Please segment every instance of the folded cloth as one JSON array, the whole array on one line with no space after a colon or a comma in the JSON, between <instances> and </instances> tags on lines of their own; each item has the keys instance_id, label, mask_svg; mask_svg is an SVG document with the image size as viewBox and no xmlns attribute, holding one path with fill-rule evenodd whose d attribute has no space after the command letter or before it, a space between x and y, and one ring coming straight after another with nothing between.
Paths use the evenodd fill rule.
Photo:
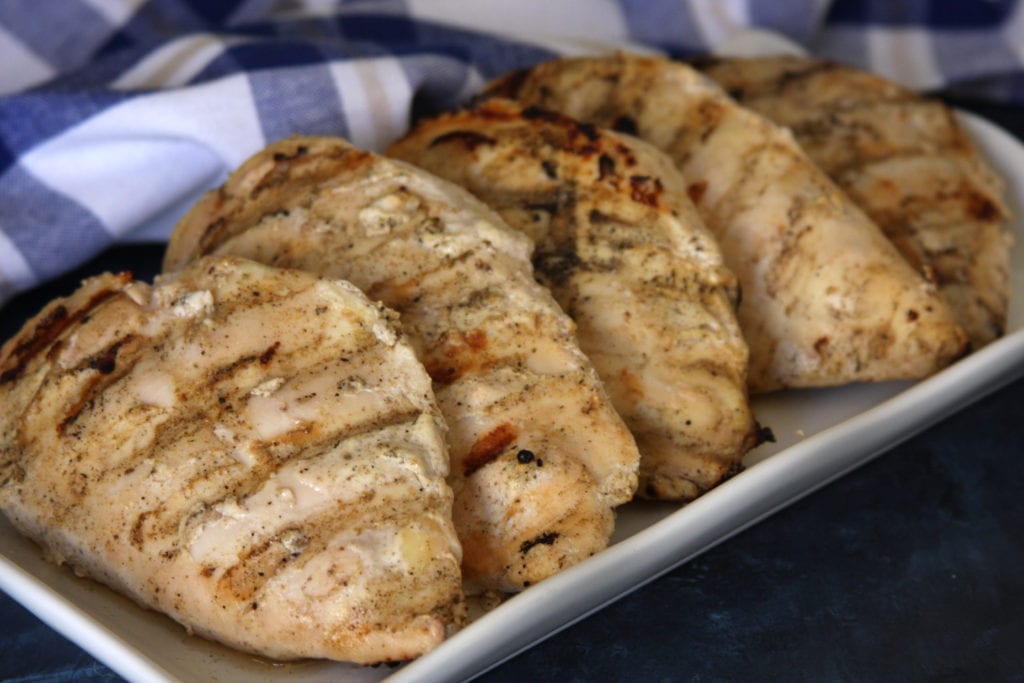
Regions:
<instances>
[{"instance_id":1,"label":"folded cloth","mask_svg":"<svg viewBox=\"0 0 1024 683\"><path fill-rule=\"evenodd\" d=\"M457 106L491 77L553 56L625 48L686 56L767 37L785 39L813 54L871 69L916 89L946 89L1005 101L1024 102L1024 1L928 2L909 0L795 0L776 3L736 0L479 0L301 0L65 0L60 3L5 0L0 5L0 300L73 268L116 241L164 239L187 206L259 147L291 134L338 134L365 148L379 150L404 131L416 113Z\"/></svg>"}]
</instances>

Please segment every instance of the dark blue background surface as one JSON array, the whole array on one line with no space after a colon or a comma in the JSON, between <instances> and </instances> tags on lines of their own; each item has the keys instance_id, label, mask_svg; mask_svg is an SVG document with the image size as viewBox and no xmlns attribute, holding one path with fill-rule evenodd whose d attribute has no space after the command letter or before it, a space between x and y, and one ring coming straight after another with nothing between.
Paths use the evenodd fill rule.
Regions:
<instances>
[{"instance_id":1,"label":"dark blue background surface","mask_svg":"<svg viewBox=\"0 0 1024 683\"><path fill-rule=\"evenodd\" d=\"M606 681L828 680L965 681L1024 681L1024 381L1018 380L888 452L876 460L483 676L483 680ZM117 679L109 670L44 625L8 597L0 593L0 679L7 681L100 681ZM48 299L71 290L83 274L128 268L146 280L158 269L162 246L116 247L81 270L9 304L0 315L0 332L5 339ZM1023 137L1024 110L960 102Z\"/></svg>"}]
</instances>

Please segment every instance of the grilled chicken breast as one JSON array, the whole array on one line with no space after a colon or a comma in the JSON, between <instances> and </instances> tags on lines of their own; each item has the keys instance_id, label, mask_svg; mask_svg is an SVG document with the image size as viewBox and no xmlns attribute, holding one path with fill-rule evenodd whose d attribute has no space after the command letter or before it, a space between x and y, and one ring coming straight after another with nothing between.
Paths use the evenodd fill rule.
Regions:
<instances>
[{"instance_id":1,"label":"grilled chicken breast","mask_svg":"<svg viewBox=\"0 0 1024 683\"><path fill-rule=\"evenodd\" d=\"M343 140L331 138L294 138L277 143L243 164L221 188L210 193L178 224L168 249L166 265L173 270L200 253L230 253L346 279L400 312L402 324L430 374L448 429L455 524L464 549L463 572L469 589L520 590L606 547L614 525L613 507L630 499L635 491L639 458L636 444L610 402L592 366L575 343L573 323L533 278L530 260L531 243L464 190L409 165L355 149Z\"/></svg>"},{"instance_id":2,"label":"grilled chicken breast","mask_svg":"<svg viewBox=\"0 0 1024 683\"><path fill-rule=\"evenodd\" d=\"M740 468L741 457L754 443L755 428L746 395L747 348L735 318L736 280L722 264L720 252L685 193L686 185L668 157L638 140L603 131L546 110L522 107L507 100L491 100L473 109L424 121L387 152L464 186L498 212L512 226L529 235L537 245L533 260L538 276L577 324L580 346L594 363L617 408L636 438L641 454L639 493L649 497L689 501Z\"/></svg>"},{"instance_id":3,"label":"grilled chicken breast","mask_svg":"<svg viewBox=\"0 0 1024 683\"><path fill-rule=\"evenodd\" d=\"M151 287L124 275L98 275L69 297L52 302L0 350L0 507L17 528L40 543L52 560L120 590L142 604L167 613L193 631L247 651L281 659L319 657L366 663L411 658L433 648L462 620L464 611L459 572L460 550L451 520L452 494L444 479L448 468L441 418L428 377L406 341L392 328L393 316L349 284L233 259L207 259Z\"/></svg>"},{"instance_id":4,"label":"grilled chicken breast","mask_svg":"<svg viewBox=\"0 0 1024 683\"><path fill-rule=\"evenodd\" d=\"M739 277L743 294L737 317L750 348L750 391L761 392L790 387L826 386L858 381L921 378L939 369L964 353L966 337L935 288L914 272L874 223L805 156L788 132L731 100L721 89L691 67L659 58L618 55L608 57L559 59L510 75L491 86L487 93L553 109L600 126L634 133L670 154L688 183L688 193L722 248L725 264Z\"/></svg>"},{"instance_id":5,"label":"grilled chicken breast","mask_svg":"<svg viewBox=\"0 0 1024 683\"><path fill-rule=\"evenodd\" d=\"M976 349L1003 334L1005 327L1010 286L1009 263L1011 236L1006 227L1009 212L1003 200L1004 183L982 158L951 110L941 102L926 98L875 75L854 68L807 58L789 56L745 59L712 59L700 61L699 67L742 103L781 125L789 127L805 152L878 224L910 263L939 287Z\"/></svg>"}]
</instances>

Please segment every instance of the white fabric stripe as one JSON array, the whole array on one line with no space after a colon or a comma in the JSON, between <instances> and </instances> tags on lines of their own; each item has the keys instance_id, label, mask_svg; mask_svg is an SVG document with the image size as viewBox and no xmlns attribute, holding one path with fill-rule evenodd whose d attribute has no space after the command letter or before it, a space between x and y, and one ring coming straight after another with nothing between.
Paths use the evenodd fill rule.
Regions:
<instances>
[{"instance_id":1,"label":"white fabric stripe","mask_svg":"<svg viewBox=\"0 0 1024 683\"><path fill-rule=\"evenodd\" d=\"M88 5L107 20L111 24L118 27L123 26L146 0L83 0L83 4Z\"/></svg>"},{"instance_id":2,"label":"white fabric stripe","mask_svg":"<svg viewBox=\"0 0 1024 683\"><path fill-rule=\"evenodd\" d=\"M390 16L425 21L512 39L563 54L591 54L619 46L621 50L635 48L639 51L654 52L649 46L626 42L628 28L619 2L615 0L557 0L559 4L551 5L541 0L527 0L527 11L520 2L512 10L513 24L521 24L520 30L510 29L507 15L495 9L509 10L508 3L497 0L475 0L472 4L457 0L395 0L391 1L360 0L338 6L337 0L292 0L289 4L274 9L273 16L279 19L317 19L364 15ZM590 20L594 6L602 10L597 17L598 31L593 34L578 30L566 31L564 25L554 26L546 18L542 26L536 25L536 17L527 13L535 9L534 4L547 14L554 9L557 16L572 18L573 28L579 23L576 11ZM232 16L230 23L238 22L240 17Z\"/></svg>"},{"instance_id":3,"label":"white fabric stripe","mask_svg":"<svg viewBox=\"0 0 1024 683\"><path fill-rule=\"evenodd\" d=\"M43 59L34 53L15 36L0 24L0 53L3 57L3 65L0 69L0 94L13 93L46 81L56 75L56 71Z\"/></svg>"},{"instance_id":4,"label":"white fabric stripe","mask_svg":"<svg viewBox=\"0 0 1024 683\"><path fill-rule=\"evenodd\" d=\"M395 58L379 58L367 63L365 70L375 89L379 92L380 102L379 116L376 120L376 138L371 149L381 151L407 131L409 124L410 105L413 95L412 88L406 77L399 60Z\"/></svg>"},{"instance_id":5,"label":"white fabric stripe","mask_svg":"<svg viewBox=\"0 0 1024 683\"><path fill-rule=\"evenodd\" d=\"M217 177L190 194L184 194L181 199L174 202L167 208L153 216L137 227L132 227L129 232L119 236L118 243L142 243L168 240L174 228L181 219L202 197L205 193L223 181L225 177Z\"/></svg>"},{"instance_id":6,"label":"white fabric stripe","mask_svg":"<svg viewBox=\"0 0 1024 683\"><path fill-rule=\"evenodd\" d=\"M18 289L26 288L35 284L36 279L30 266L15 245L8 237L0 223L0 293L11 288Z\"/></svg>"},{"instance_id":7,"label":"white fabric stripe","mask_svg":"<svg viewBox=\"0 0 1024 683\"><path fill-rule=\"evenodd\" d=\"M370 0L350 1L344 4L339 4L338 0L290 0L279 7L275 7L273 13L275 18L311 18L334 17L348 15L372 14L408 17L408 12L403 11L400 3L382 2L378 0Z\"/></svg>"},{"instance_id":8,"label":"white fabric stripe","mask_svg":"<svg viewBox=\"0 0 1024 683\"><path fill-rule=\"evenodd\" d=\"M554 54L568 57L581 56L603 55L618 51L625 51L640 54L662 54L660 50L651 46L616 38L604 39L587 39L581 38L567 39L535 35L527 37L511 35L505 37L549 51Z\"/></svg>"},{"instance_id":9,"label":"white fabric stripe","mask_svg":"<svg viewBox=\"0 0 1024 683\"><path fill-rule=\"evenodd\" d=\"M246 76L237 75L195 87L153 93L116 105L30 151L21 161L37 180L90 210L113 235L120 235L152 218L184 196L208 186L265 144Z\"/></svg>"},{"instance_id":10,"label":"white fabric stripe","mask_svg":"<svg viewBox=\"0 0 1024 683\"><path fill-rule=\"evenodd\" d=\"M366 96L363 83L354 61L350 62L336 62L329 64L329 71L339 95L340 105L345 118L347 129L347 137L352 144L367 149L376 137L372 112L364 105Z\"/></svg>"},{"instance_id":11,"label":"white fabric stripe","mask_svg":"<svg viewBox=\"0 0 1024 683\"><path fill-rule=\"evenodd\" d=\"M727 40L739 31L749 27L749 15L747 3L743 0L693 0L688 3L689 11L698 24L699 29L707 45L712 47L723 41Z\"/></svg>"},{"instance_id":12,"label":"white fabric stripe","mask_svg":"<svg viewBox=\"0 0 1024 683\"><path fill-rule=\"evenodd\" d=\"M523 42L542 45L562 43L621 43L629 38L628 29L620 5L612 0L565 0L553 2L549 0L517 0L514 4L504 0L476 0L472 3L461 0L407 0L408 13L411 18L514 38Z\"/></svg>"},{"instance_id":13,"label":"white fabric stripe","mask_svg":"<svg viewBox=\"0 0 1024 683\"><path fill-rule=\"evenodd\" d=\"M378 152L392 140L393 123L391 113L382 120L377 120L380 112L390 112L395 103L400 102L407 108L411 97L411 87L401 69L395 69L387 80L381 79L375 71L377 61L391 61L391 57L330 63L329 69L340 97L341 106L347 125L349 141L357 147Z\"/></svg>"},{"instance_id":14,"label":"white fabric stripe","mask_svg":"<svg viewBox=\"0 0 1024 683\"><path fill-rule=\"evenodd\" d=\"M1019 62L1024 66L1024 2L1018 2L1015 7L1013 15L1009 17L1003 28L1003 34L1007 45L1016 55Z\"/></svg>"},{"instance_id":15,"label":"white fabric stripe","mask_svg":"<svg viewBox=\"0 0 1024 683\"><path fill-rule=\"evenodd\" d=\"M149 54L112 83L111 88L119 90L146 89L166 87L176 87L186 84L229 47L246 42L246 39L217 36L213 34L203 33L188 36L174 40Z\"/></svg>"},{"instance_id":16,"label":"white fabric stripe","mask_svg":"<svg viewBox=\"0 0 1024 683\"><path fill-rule=\"evenodd\" d=\"M866 32L866 46L869 58L870 68L883 76L912 89L919 90L941 86L944 82L943 76L933 57L931 33L927 29L917 28L891 28L887 29L871 29Z\"/></svg>"},{"instance_id":17,"label":"white fabric stripe","mask_svg":"<svg viewBox=\"0 0 1024 683\"><path fill-rule=\"evenodd\" d=\"M726 39L718 42L713 49L714 54L731 57L758 57L766 55L787 55L806 56L807 52L801 45L773 31L752 29L742 29Z\"/></svg>"}]
</instances>

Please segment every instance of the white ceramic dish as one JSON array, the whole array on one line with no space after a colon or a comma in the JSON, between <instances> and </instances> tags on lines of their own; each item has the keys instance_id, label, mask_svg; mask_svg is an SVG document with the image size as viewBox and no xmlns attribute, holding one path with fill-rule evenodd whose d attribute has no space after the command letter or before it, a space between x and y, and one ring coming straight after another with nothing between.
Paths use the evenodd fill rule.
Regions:
<instances>
[{"instance_id":1,"label":"white ceramic dish","mask_svg":"<svg viewBox=\"0 0 1024 683\"><path fill-rule=\"evenodd\" d=\"M991 161L1010 182L1009 201L1017 217L1014 229L1018 239L1012 259L1013 293L1008 335L924 382L849 386L826 390L787 392L758 399L753 407L760 422L771 427L778 441L757 448L746 460L749 469L685 507L646 503L629 504L621 510L614 544L603 553L522 593L481 617L430 654L399 669L358 667L326 662L274 665L189 635L170 619L144 609L103 587L44 561L37 546L19 536L0 515L0 587L39 617L130 680L287 681L372 681L391 676L394 681L464 680L482 672L702 552L863 463L969 403L1024 374L1024 146L1006 132L972 115L963 118Z\"/></svg>"}]
</instances>

